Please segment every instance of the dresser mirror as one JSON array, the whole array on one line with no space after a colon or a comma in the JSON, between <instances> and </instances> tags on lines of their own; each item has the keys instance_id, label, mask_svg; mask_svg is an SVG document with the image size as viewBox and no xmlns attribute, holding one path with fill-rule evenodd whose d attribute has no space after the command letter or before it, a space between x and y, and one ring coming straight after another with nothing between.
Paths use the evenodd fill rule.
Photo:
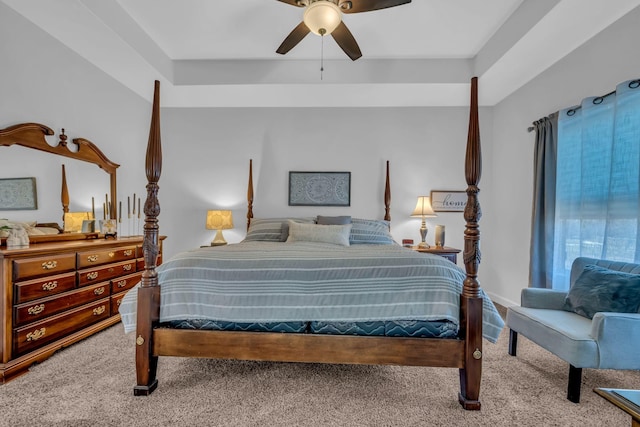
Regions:
<instances>
[{"instance_id":1,"label":"dresser mirror","mask_svg":"<svg viewBox=\"0 0 640 427\"><path fill-rule=\"evenodd\" d=\"M88 164L96 165L108 175L108 187L103 191L97 189L96 193L105 195L103 199L98 198L92 201L94 206L87 208L93 210L96 221L105 217L103 206L108 203L109 218L116 219L117 182L116 177L116 170L120 166L110 160L89 140L82 138L74 138L71 142L73 149L69 146L64 130L57 136L59 140L56 146L52 146L47 142L46 137L54 135L54 130L44 125L36 123L24 123L0 129L0 146L8 147L15 145L47 153L81 161L79 165L75 161L70 163L74 172L79 176L86 176ZM99 237L97 225L94 232L61 232L57 234L29 235L29 241L33 243L42 242L87 239ZM64 163L61 170L61 203L62 207L61 220L69 211L70 196L67 181L68 168L66 171ZM55 228L58 224L45 224ZM1 239L0 244L5 244L5 239ZM86 206L89 201L85 201L82 205Z\"/></svg>"}]
</instances>

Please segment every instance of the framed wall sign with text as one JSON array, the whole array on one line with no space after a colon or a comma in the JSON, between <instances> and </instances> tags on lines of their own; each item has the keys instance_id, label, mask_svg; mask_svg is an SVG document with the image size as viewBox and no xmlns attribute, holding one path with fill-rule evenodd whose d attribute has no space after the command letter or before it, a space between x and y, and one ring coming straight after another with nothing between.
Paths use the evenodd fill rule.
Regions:
<instances>
[{"instance_id":1,"label":"framed wall sign with text","mask_svg":"<svg viewBox=\"0 0 640 427\"><path fill-rule=\"evenodd\" d=\"M434 190L430 193L432 209L437 212L460 212L464 211L467 201L467 193L464 191L440 191Z\"/></svg>"}]
</instances>

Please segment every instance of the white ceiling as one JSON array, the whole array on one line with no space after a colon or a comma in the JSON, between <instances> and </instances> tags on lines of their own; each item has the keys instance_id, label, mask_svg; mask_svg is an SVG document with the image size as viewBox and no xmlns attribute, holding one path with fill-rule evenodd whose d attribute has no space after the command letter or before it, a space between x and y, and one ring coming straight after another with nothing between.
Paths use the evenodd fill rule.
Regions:
<instances>
[{"instance_id":1,"label":"white ceiling","mask_svg":"<svg viewBox=\"0 0 640 427\"><path fill-rule=\"evenodd\" d=\"M309 35L286 55L275 54L275 50L302 18L303 9L273 0L0 0L130 89L147 99L151 99L153 78L161 81L163 107L181 107L446 106L468 105L468 82L473 75L479 77L480 105L494 105L640 4L638 0L416 0L406 5L370 12L343 15L343 19L360 46L364 56L353 63L340 49L332 38ZM320 73L321 48L324 56L324 73Z\"/></svg>"}]
</instances>

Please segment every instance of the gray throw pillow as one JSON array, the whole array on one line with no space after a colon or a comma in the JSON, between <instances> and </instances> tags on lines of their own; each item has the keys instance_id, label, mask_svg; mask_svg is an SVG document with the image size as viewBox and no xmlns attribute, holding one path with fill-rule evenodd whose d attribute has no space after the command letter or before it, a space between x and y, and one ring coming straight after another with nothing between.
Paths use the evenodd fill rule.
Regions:
<instances>
[{"instance_id":1,"label":"gray throw pillow","mask_svg":"<svg viewBox=\"0 0 640 427\"><path fill-rule=\"evenodd\" d=\"M583 271L570 289L565 301L563 309L591 319L598 312L608 312L637 313L640 307L640 275L617 271L594 265L586 265Z\"/></svg>"},{"instance_id":2,"label":"gray throw pillow","mask_svg":"<svg viewBox=\"0 0 640 427\"><path fill-rule=\"evenodd\" d=\"M306 223L314 223L316 218L265 218L263 219L253 219L248 230L244 240L247 241L262 241L283 242L287 240L289 232L288 220L291 219L297 222Z\"/></svg>"},{"instance_id":3,"label":"gray throw pillow","mask_svg":"<svg viewBox=\"0 0 640 427\"><path fill-rule=\"evenodd\" d=\"M317 215L317 224L326 225L342 225L351 224L352 222L351 216L327 216Z\"/></svg>"}]
</instances>

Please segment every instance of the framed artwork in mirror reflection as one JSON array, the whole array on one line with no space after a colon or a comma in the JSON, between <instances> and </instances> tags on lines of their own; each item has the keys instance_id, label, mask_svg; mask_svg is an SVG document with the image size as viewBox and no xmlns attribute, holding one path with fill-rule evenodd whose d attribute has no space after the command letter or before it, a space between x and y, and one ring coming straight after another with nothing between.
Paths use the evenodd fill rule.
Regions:
<instances>
[{"instance_id":1,"label":"framed artwork in mirror reflection","mask_svg":"<svg viewBox=\"0 0 640 427\"><path fill-rule=\"evenodd\" d=\"M0 211L5 210L37 210L37 200L36 179L33 177L17 178L0 179Z\"/></svg>"}]
</instances>

